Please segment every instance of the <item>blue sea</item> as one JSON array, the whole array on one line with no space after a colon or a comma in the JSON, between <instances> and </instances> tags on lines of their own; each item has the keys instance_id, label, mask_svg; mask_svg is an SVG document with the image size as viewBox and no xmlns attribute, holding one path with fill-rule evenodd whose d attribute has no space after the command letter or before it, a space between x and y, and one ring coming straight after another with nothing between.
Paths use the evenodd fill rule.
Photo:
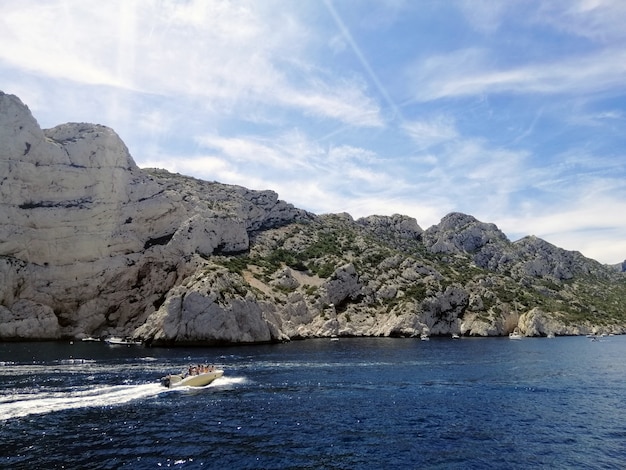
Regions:
<instances>
[{"instance_id":1,"label":"blue sea","mask_svg":"<svg viewBox=\"0 0 626 470\"><path fill-rule=\"evenodd\" d=\"M364 338L302 341L281 344L212 348L152 348L79 342L0 343L0 469L59 469L176 468L261 469L576 468L626 468L626 337L614 336L593 342L584 337L530 338L514 341L507 338L417 339ZM196 363L215 363L225 370L224 376L203 389L164 389L158 379Z\"/></svg>"}]
</instances>

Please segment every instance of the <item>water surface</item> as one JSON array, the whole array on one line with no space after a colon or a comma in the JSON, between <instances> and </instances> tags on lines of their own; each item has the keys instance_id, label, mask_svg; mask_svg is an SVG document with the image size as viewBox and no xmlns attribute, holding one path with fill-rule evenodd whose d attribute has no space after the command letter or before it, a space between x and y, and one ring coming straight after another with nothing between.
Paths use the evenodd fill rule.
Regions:
<instances>
[{"instance_id":1,"label":"water surface","mask_svg":"<svg viewBox=\"0 0 626 470\"><path fill-rule=\"evenodd\" d=\"M423 341L411 339L370 338L302 341L275 345L217 348L178 349L111 346L101 343L0 343L0 468L326 468L330 469L381 468L623 468L626 458L626 337L614 336L594 343L583 337L555 338L528 338L518 341L497 338ZM179 371L191 363L217 363L226 370L224 377L201 389L165 389L159 385L160 376Z\"/></svg>"}]
</instances>

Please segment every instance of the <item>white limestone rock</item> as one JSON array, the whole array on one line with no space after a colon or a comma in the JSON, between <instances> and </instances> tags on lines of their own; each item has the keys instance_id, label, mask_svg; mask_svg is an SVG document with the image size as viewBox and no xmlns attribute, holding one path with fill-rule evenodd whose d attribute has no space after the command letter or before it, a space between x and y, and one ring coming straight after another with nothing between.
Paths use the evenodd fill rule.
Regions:
<instances>
[{"instance_id":1,"label":"white limestone rock","mask_svg":"<svg viewBox=\"0 0 626 470\"><path fill-rule=\"evenodd\" d=\"M518 258L522 262L516 267L516 271L522 275L537 277L544 277L548 276L558 280L567 280L572 278L576 273L589 274L596 268L590 260L586 259L578 252L564 250L534 236L527 236L515 242Z\"/></svg>"},{"instance_id":2,"label":"white limestone rock","mask_svg":"<svg viewBox=\"0 0 626 470\"><path fill-rule=\"evenodd\" d=\"M183 343L250 343L267 342L284 339L284 335L277 330L276 325L266 319L262 305L252 296L248 296L239 277L222 269L204 273L196 273L193 279L184 286L180 286L171 290L166 301L159 310L152 314L143 325L136 329L132 336L154 344Z\"/></svg>"},{"instance_id":3,"label":"white limestone rock","mask_svg":"<svg viewBox=\"0 0 626 470\"><path fill-rule=\"evenodd\" d=\"M293 290L297 288L300 284L298 280L294 277L291 268L285 267L277 272L273 277L274 277L269 284L286 290Z\"/></svg>"},{"instance_id":4,"label":"white limestone rock","mask_svg":"<svg viewBox=\"0 0 626 470\"><path fill-rule=\"evenodd\" d=\"M358 274L353 264L349 263L338 268L334 273L329 280L325 282L324 287L327 293L328 303L338 305L349 299L355 299L361 293L362 285L359 281Z\"/></svg>"},{"instance_id":5,"label":"white limestone rock","mask_svg":"<svg viewBox=\"0 0 626 470\"><path fill-rule=\"evenodd\" d=\"M148 316L160 307L172 288L194 269L194 257L243 251L249 247L249 231L290 222L300 217L307 220L311 215L279 200L273 191L254 191L239 187L205 182L160 171L150 173L137 168L125 145L112 129L95 124L71 123L42 131L28 109L17 97L0 92L0 281L0 305L12 310L19 300L31 301L19 312L40 320L22 323L33 327L33 333L18 331L26 337L37 335L51 338L109 332L127 333L144 322ZM55 325L41 321L40 305L47 306L60 321ZM255 332L252 336L264 339L265 333ZM46 334L39 327L42 323L50 328ZM5 328L0 335L14 333Z\"/></svg>"},{"instance_id":6,"label":"white limestone rock","mask_svg":"<svg viewBox=\"0 0 626 470\"><path fill-rule=\"evenodd\" d=\"M210 213L195 214L187 220L183 221L172 237L171 242L172 249L176 250L182 255L190 253L196 253L206 256L211 256L215 251L226 252L241 252L249 247L249 238L243 221L222 214L218 214Z\"/></svg>"},{"instance_id":7,"label":"white limestone rock","mask_svg":"<svg viewBox=\"0 0 626 470\"><path fill-rule=\"evenodd\" d=\"M492 318L488 320L476 313L471 312L465 314L461 322L459 331L462 335L473 336L501 336L507 333L502 321Z\"/></svg>"},{"instance_id":8,"label":"white limestone rock","mask_svg":"<svg viewBox=\"0 0 626 470\"><path fill-rule=\"evenodd\" d=\"M400 337L419 337L422 331L426 326L419 321L419 313L415 310L406 310L399 315L393 314L385 316L382 320L372 327L371 332L373 336Z\"/></svg>"},{"instance_id":9,"label":"white limestone rock","mask_svg":"<svg viewBox=\"0 0 626 470\"><path fill-rule=\"evenodd\" d=\"M61 333L58 320L53 311L49 306L44 305L27 300L19 300L9 308L0 306L0 338L13 339L54 339L59 338Z\"/></svg>"},{"instance_id":10,"label":"white limestone rock","mask_svg":"<svg viewBox=\"0 0 626 470\"><path fill-rule=\"evenodd\" d=\"M495 224L489 224L480 222L473 217L465 214L457 213L452 213L445 216L438 225L429 228L422 235L423 243L434 253L472 253L479 250L489 243L507 243L508 241L504 233L499 230Z\"/></svg>"},{"instance_id":11,"label":"white limestone rock","mask_svg":"<svg viewBox=\"0 0 626 470\"><path fill-rule=\"evenodd\" d=\"M549 334L560 335L569 335L571 330L554 316L549 316L539 308L534 308L529 311L521 314L518 323L519 328L522 334L526 336L548 336Z\"/></svg>"},{"instance_id":12,"label":"white limestone rock","mask_svg":"<svg viewBox=\"0 0 626 470\"><path fill-rule=\"evenodd\" d=\"M436 335L450 334L452 331L456 331L458 327L457 322L458 318L462 316L468 305L469 301L469 295L465 290L458 286L448 286L444 291L433 297L430 297L421 302L422 322L426 324L429 329L431 334Z\"/></svg>"},{"instance_id":13,"label":"white limestone rock","mask_svg":"<svg viewBox=\"0 0 626 470\"><path fill-rule=\"evenodd\" d=\"M93 261L109 256L140 250L147 236L143 231L164 229L153 222L172 210L172 205L159 197L160 187L141 173L132 160L125 145L110 128L89 124L67 124L42 132L28 110L16 97L2 94L0 98L0 172L3 176L0 186L4 219L0 224L0 256L10 256L35 264L70 265L77 261ZM125 213L133 213L136 223L124 225ZM159 200L158 209L154 211L152 198ZM23 145L26 149L23 153L16 153Z\"/></svg>"},{"instance_id":14,"label":"white limestone rock","mask_svg":"<svg viewBox=\"0 0 626 470\"><path fill-rule=\"evenodd\" d=\"M319 309L313 306L308 304L302 293L298 292L293 292L288 295L284 306L275 309L276 313L276 318L274 322L280 329L284 337L292 339L301 338L314 337L319 330L324 321L321 315L325 313L331 319L334 315L334 307L326 305L322 305Z\"/></svg>"},{"instance_id":15,"label":"white limestone rock","mask_svg":"<svg viewBox=\"0 0 626 470\"><path fill-rule=\"evenodd\" d=\"M397 214L390 216L386 216L374 215L358 219L357 223L367 228L378 235L384 237L394 236L399 238L412 239L418 239L423 232L422 228L418 224L414 218L408 216Z\"/></svg>"}]
</instances>

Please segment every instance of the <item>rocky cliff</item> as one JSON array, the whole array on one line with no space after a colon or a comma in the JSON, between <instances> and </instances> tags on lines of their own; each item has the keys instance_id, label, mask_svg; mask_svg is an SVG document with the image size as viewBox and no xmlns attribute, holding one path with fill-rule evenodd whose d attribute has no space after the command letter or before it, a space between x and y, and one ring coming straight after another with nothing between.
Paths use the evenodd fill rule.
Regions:
<instances>
[{"instance_id":1,"label":"rocky cliff","mask_svg":"<svg viewBox=\"0 0 626 470\"><path fill-rule=\"evenodd\" d=\"M169 292L216 253L235 253L249 250L249 232L309 219L311 215L279 200L273 191L257 191L169 175L164 179L159 171L147 172L137 167L124 144L111 128L89 124L66 124L42 131L28 109L15 96L0 94L0 321L0 338L51 338L89 333L131 332L164 302Z\"/></svg>"},{"instance_id":2,"label":"rocky cliff","mask_svg":"<svg viewBox=\"0 0 626 470\"><path fill-rule=\"evenodd\" d=\"M203 181L154 169L139 169L114 131L100 125L71 123L42 131L25 105L15 96L0 93L0 339L44 339L116 334L130 335L154 344L266 342L333 335L368 336L415 336L422 334L503 335L518 326L527 335L578 334L596 331L619 333L626 331L626 276L619 271L531 236L513 243L494 225L483 223L466 214L451 213L437 225L424 231L413 218L400 215L368 217L354 221L348 214L314 215L281 201L275 193Z\"/></svg>"}]
</instances>

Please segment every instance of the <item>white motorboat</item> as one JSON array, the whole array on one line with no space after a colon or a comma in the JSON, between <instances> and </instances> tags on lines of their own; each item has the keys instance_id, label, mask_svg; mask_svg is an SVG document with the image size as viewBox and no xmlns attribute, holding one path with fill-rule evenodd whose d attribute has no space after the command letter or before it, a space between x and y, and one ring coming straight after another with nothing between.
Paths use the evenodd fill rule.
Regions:
<instances>
[{"instance_id":1,"label":"white motorboat","mask_svg":"<svg viewBox=\"0 0 626 470\"><path fill-rule=\"evenodd\" d=\"M420 340L423 341L429 341L429 339L430 339L428 334L426 333L422 333L420 336Z\"/></svg>"},{"instance_id":2,"label":"white motorboat","mask_svg":"<svg viewBox=\"0 0 626 470\"><path fill-rule=\"evenodd\" d=\"M455 333L452 334L452 339L460 339L460 335Z\"/></svg>"},{"instance_id":3,"label":"white motorboat","mask_svg":"<svg viewBox=\"0 0 626 470\"><path fill-rule=\"evenodd\" d=\"M89 336L90 337L85 337L80 340L83 342L100 342L100 338L97 338Z\"/></svg>"},{"instance_id":4,"label":"white motorboat","mask_svg":"<svg viewBox=\"0 0 626 470\"><path fill-rule=\"evenodd\" d=\"M171 374L164 377L161 380L162 385L169 388L180 387L184 386L191 387L203 387L211 383L218 378L223 377L224 371L211 366L200 366L196 367L194 366L189 368L189 372L178 374Z\"/></svg>"},{"instance_id":5,"label":"white motorboat","mask_svg":"<svg viewBox=\"0 0 626 470\"><path fill-rule=\"evenodd\" d=\"M521 340L522 338L522 336L517 327L513 332L509 333L509 339L517 340Z\"/></svg>"},{"instance_id":6,"label":"white motorboat","mask_svg":"<svg viewBox=\"0 0 626 470\"><path fill-rule=\"evenodd\" d=\"M104 340L107 344L112 345L140 345L143 343L140 341L136 341L131 339L113 336L109 337L108 337Z\"/></svg>"}]
</instances>

